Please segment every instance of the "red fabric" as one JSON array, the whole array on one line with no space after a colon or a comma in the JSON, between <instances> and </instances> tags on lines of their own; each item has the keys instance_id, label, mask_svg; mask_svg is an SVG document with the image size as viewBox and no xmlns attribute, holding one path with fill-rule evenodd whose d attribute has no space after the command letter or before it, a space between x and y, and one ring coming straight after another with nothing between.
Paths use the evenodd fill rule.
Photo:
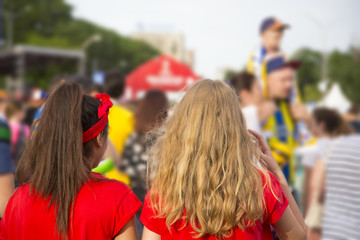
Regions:
<instances>
[{"instance_id":1,"label":"red fabric","mask_svg":"<svg viewBox=\"0 0 360 240\"><path fill-rule=\"evenodd\" d=\"M142 204L133 193L125 184L111 180L101 181L93 179L86 183L79 191L75 199L73 221L73 227L70 227L70 233L73 232L69 239L84 240L90 240L113 239L133 215L138 211ZM11 198L8 204L3 218L0 223L0 238L4 240L45 239L59 239L55 230L55 221L54 206L47 208L49 200L30 194L30 185L25 185L18 188ZM101 177L100 173L95 176Z\"/></svg>"},{"instance_id":2,"label":"red fabric","mask_svg":"<svg viewBox=\"0 0 360 240\"><path fill-rule=\"evenodd\" d=\"M96 98L102 101L98 109L98 117L99 119L106 114L108 114L109 109L113 106L113 104L108 95L104 93L99 93L101 94L96 94L95 97Z\"/></svg>"},{"instance_id":3,"label":"red fabric","mask_svg":"<svg viewBox=\"0 0 360 240\"><path fill-rule=\"evenodd\" d=\"M288 201L283 191L279 182L274 175L270 173L270 177L273 191L279 200L276 199L272 193L268 185L264 188L264 196L266 204L266 210L264 214L264 219L263 223L257 221L255 226L249 228L244 231L238 228L234 229L233 234L228 239L247 239L256 240L260 239L269 240L273 239L270 227L270 225L275 223L280 219L288 205ZM195 232L189 223L183 230L178 230L182 223L183 222L179 221L173 225L169 232L164 218L156 218L149 199L149 192L145 199L145 201L140 220L148 229L160 235L162 240L171 239L195 239L193 232ZM212 236L207 236L199 239L215 240L216 238Z\"/></svg>"},{"instance_id":4,"label":"red fabric","mask_svg":"<svg viewBox=\"0 0 360 240\"><path fill-rule=\"evenodd\" d=\"M89 129L83 133L83 143L85 143L96 137L97 135L101 133L106 126L106 125L108 121L108 115L105 115L93 126Z\"/></svg>"},{"instance_id":5,"label":"red fabric","mask_svg":"<svg viewBox=\"0 0 360 240\"><path fill-rule=\"evenodd\" d=\"M135 99L137 92L142 91L147 91L153 89L159 89L165 91L171 91L175 92L179 91L200 79L188 66L168 56L164 55L159 56L150 60L139 67L129 74L126 78L126 87L125 91L126 95L130 95L131 99Z\"/></svg>"},{"instance_id":6,"label":"red fabric","mask_svg":"<svg viewBox=\"0 0 360 240\"><path fill-rule=\"evenodd\" d=\"M103 93L102 93L94 95L96 96L94 97L102 101L98 109L98 117L100 120L93 126L89 129L83 133L83 143L85 143L89 141L95 137L102 132L106 125L108 121L108 118L109 110L113 105L113 104L108 95Z\"/></svg>"}]
</instances>

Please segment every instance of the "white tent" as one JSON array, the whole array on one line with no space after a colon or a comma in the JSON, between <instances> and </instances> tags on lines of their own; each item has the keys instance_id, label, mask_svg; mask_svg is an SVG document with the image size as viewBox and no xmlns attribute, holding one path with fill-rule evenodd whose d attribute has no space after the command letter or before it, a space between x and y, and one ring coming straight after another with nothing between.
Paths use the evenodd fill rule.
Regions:
<instances>
[{"instance_id":1,"label":"white tent","mask_svg":"<svg viewBox=\"0 0 360 240\"><path fill-rule=\"evenodd\" d=\"M323 99L319 102L318 102L317 106L322 106L336 109L338 112L343 113L347 112L351 105L351 103L346 97L343 93L340 87L337 83L336 83L331 86L331 87L329 91L324 95Z\"/></svg>"}]
</instances>

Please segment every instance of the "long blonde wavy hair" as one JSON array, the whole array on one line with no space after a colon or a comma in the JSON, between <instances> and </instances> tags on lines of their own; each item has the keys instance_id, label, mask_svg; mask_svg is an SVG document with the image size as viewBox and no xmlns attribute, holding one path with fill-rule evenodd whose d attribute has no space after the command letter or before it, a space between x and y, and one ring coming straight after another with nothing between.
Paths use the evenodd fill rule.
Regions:
<instances>
[{"instance_id":1,"label":"long blonde wavy hair","mask_svg":"<svg viewBox=\"0 0 360 240\"><path fill-rule=\"evenodd\" d=\"M248 132L243 116L239 107L239 101L234 91L222 81L203 80L194 84L187 92L183 98L173 109L173 113L164 124L162 132L149 152L148 181L151 175L151 189L150 198L152 206L158 217L166 219L167 228L179 220L185 220L185 225L190 223L195 232L195 237L201 237L208 234L221 238L230 236L236 226L243 229L263 219L265 205L263 195L263 185L261 173L269 180L269 175L265 169L258 166L259 149Z\"/></svg>"}]
</instances>

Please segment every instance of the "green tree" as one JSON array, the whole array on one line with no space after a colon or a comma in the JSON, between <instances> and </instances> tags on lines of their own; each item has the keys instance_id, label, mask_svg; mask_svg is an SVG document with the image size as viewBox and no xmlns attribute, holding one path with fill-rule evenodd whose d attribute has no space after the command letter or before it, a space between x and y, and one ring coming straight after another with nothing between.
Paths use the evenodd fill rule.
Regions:
<instances>
[{"instance_id":1,"label":"green tree","mask_svg":"<svg viewBox=\"0 0 360 240\"><path fill-rule=\"evenodd\" d=\"M360 96L359 92L360 86L360 48L356 47L351 47L348 51L344 52L336 51L332 52L329 56L328 63L328 75L331 82L337 82L348 99L352 101L353 104L360 104Z\"/></svg>"},{"instance_id":2,"label":"green tree","mask_svg":"<svg viewBox=\"0 0 360 240\"><path fill-rule=\"evenodd\" d=\"M223 81L227 81L233 77L237 72L236 70L232 69L226 69L226 72L225 70Z\"/></svg>"},{"instance_id":3,"label":"green tree","mask_svg":"<svg viewBox=\"0 0 360 240\"><path fill-rule=\"evenodd\" d=\"M318 88L318 84L321 79L321 70L322 60L321 53L317 51L307 48L300 48L293 56L294 59L301 61L301 65L297 72L297 82L300 94L305 102L320 100L321 94Z\"/></svg>"},{"instance_id":4,"label":"green tree","mask_svg":"<svg viewBox=\"0 0 360 240\"><path fill-rule=\"evenodd\" d=\"M5 21L12 21L14 25L13 30L14 43L25 43L28 36L28 34L35 32L43 36L51 37L57 32L55 27L59 22L70 21L73 19L71 13L72 9L70 5L61 0L4 0Z\"/></svg>"},{"instance_id":5,"label":"green tree","mask_svg":"<svg viewBox=\"0 0 360 240\"><path fill-rule=\"evenodd\" d=\"M138 66L142 63L157 55L159 52L148 45L140 41L133 40L129 38L120 35L115 32L96 25L85 20L80 19L76 19L72 21L60 24L57 27L57 32L58 36L67 36L67 39L71 39L72 44L78 48L80 48L84 41L91 36L95 34L99 34L102 36L102 40L90 46L87 50L88 62L87 69L90 70L93 61L96 61L99 69L107 70L108 69L120 69L126 73L128 73Z\"/></svg>"},{"instance_id":6,"label":"green tree","mask_svg":"<svg viewBox=\"0 0 360 240\"><path fill-rule=\"evenodd\" d=\"M120 69L126 74L144 62L157 55L159 52L143 42L133 40L127 37L122 36L115 32L82 19L77 19L72 16L72 7L63 0L4 0L5 18L5 24L10 22L11 18L14 25L13 43L18 44L27 44L32 45L80 50L83 44L87 39L95 34L101 35L102 41L93 44L86 50L87 60L87 74L90 75L94 63L96 63L98 70ZM41 87L47 87L47 83L51 77L64 73L73 73L77 70L73 63L60 62L56 64L32 68L27 71L27 81L32 82Z\"/></svg>"}]
</instances>

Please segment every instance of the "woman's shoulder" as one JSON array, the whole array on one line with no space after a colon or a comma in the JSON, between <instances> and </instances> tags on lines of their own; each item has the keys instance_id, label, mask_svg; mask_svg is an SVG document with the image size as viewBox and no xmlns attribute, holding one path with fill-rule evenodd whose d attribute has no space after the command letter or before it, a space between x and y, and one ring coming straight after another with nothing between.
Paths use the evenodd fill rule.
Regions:
<instances>
[{"instance_id":1,"label":"woman's shoulder","mask_svg":"<svg viewBox=\"0 0 360 240\"><path fill-rule=\"evenodd\" d=\"M131 192L131 189L124 183L117 180L107 178L102 175L98 173L92 173L92 177L90 181L88 182L87 186L90 186L93 190L101 192L105 192L110 193L115 197L123 195L125 195L130 192Z\"/></svg>"},{"instance_id":2,"label":"woman's shoulder","mask_svg":"<svg viewBox=\"0 0 360 240\"><path fill-rule=\"evenodd\" d=\"M30 195L33 195L29 193L31 192L30 184L28 183L23 185L22 185L16 188L13 193L11 197L8 202L8 205L10 205L14 202L22 202L24 200L28 200Z\"/></svg>"},{"instance_id":3,"label":"woman's shoulder","mask_svg":"<svg viewBox=\"0 0 360 240\"><path fill-rule=\"evenodd\" d=\"M263 190L266 207L265 217L267 222L271 224L275 223L282 215L288 205L288 200L285 194L279 181L274 174L267 170L261 172L262 177L263 181Z\"/></svg>"},{"instance_id":4,"label":"woman's shoulder","mask_svg":"<svg viewBox=\"0 0 360 240\"><path fill-rule=\"evenodd\" d=\"M281 185L279 181L274 174L267 170L263 170L258 172L260 173L262 180L263 187L263 191L265 202L268 204L270 201L272 205L273 204L277 201L278 201L282 198L283 198L284 193Z\"/></svg>"},{"instance_id":5,"label":"woman's shoulder","mask_svg":"<svg viewBox=\"0 0 360 240\"><path fill-rule=\"evenodd\" d=\"M276 180L276 178L269 170L261 168L260 169L258 168L257 170L261 177L263 185L265 186L268 183L274 181L274 177Z\"/></svg>"},{"instance_id":6,"label":"woman's shoulder","mask_svg":"<svg viewBox=\"0 0 360 240\"><path fill-rule=\"evenodd\" d=\"M31 183L26 183L22 185L21 185L14 190L13 195L13 196L16 195L29 194L31 189L30 184Z\"/></svg>"},{"instance_id":7,"label":"woman's shoulder","mask_svg":"<svg viewBox=\"0 0 360 240\"><path fill-rule=\"evenodd\" d=\"M87 204L92 203L97 204L101 204L102 208L108 209L108 211L115 211L115 213L124 216L130 212L135 213L142 205L136 196L132 191L126 184L119 181L106 178L101 175L95 174L99 177L93 177L89 183L87 184L88 188L84 189L82 193L80 193L82 199L78 198L80 201L85 200Z\"/></svg>"},{"instance_id":8,"label":"woman's shoulder","mask_svg":"<svg viewBox=\"0 0 360 240\"><path fill-rule=\"evenodd\" d=\"M125 203L125 204L129 206L133 205L135 206L142 205L138 199L131 189L124 183L116 180L106 178L100 174L94 174L90 181L79 191L78 198L81 201L85 200L86 201L94 201L94 203L100 202L103 204L108 204L113 206Z\"/></svg>"}]
</instances>

